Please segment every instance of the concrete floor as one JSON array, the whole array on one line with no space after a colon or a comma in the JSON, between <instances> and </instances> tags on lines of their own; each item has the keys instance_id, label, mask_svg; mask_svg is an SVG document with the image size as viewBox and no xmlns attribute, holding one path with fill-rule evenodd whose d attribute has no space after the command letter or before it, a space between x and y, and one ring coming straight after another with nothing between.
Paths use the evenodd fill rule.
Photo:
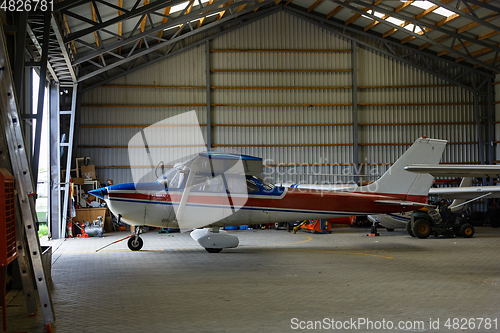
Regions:
<instances>
[{"instance_id":1,"label":"concrete floor","mask_svg":"<svg viewBox=\"0 0 500 333\"><path fill-rule=\"evenodd\" d=\"M449 332L464 331L459 328L449 330L444 326L448 318L496 318L499 326L475 328L473 332L494 332L500 330L500 229L477 228L475 238L430 238L423 240L410 237L403 231L387 232L381 228L381 237L367 237L366 229L338 228L330 235L294 234L281 230L235 231L241 245L235 249L227 249L218 254L209 254L186 234L161 234L150 232L144 235L144 249L138 252L129 251L125 242L115 244L96 254L97 248L126 236L126 232L106 234L104 238L70 239L53 243L54 248L52 269L53 285L52 297L57 320L54 331L61 332L290 332L299 326L306 327L309 321L353 321L359 324L358 317L370 320L374 326L360 325L350 327L353 332L388 331L376 326L392 320L394 331ZM42 312L32 318L26 318L21 291L16 295L10 293L11 302L7 308L9 332L44 332ZM439 329L429 329L431 320L435 325L439 318ZM412 327L414 321L422 322L424 327ZM404 325L402 329L397 328L401 320ZM328 332L328 325L321 327Z\"/></svg>"}]
</instances>

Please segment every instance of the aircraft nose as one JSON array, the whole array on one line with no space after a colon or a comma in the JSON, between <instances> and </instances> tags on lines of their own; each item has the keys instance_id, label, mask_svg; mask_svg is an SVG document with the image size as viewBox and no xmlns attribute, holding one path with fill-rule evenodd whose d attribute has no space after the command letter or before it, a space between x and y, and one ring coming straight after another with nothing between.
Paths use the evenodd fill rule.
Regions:
<instances>
[{"instance_id":1,"label":"aircraft nose","mask_svg":"<svg viewBox=\"0 0 500 333\"><path fill-rule=\"evenodd\" d=\"M102 187L104 188L101 188L89 191L90 194L101 199L104 199L104 196L108 194L108 190L107 187Z\"/></svg>"}]
</instances>

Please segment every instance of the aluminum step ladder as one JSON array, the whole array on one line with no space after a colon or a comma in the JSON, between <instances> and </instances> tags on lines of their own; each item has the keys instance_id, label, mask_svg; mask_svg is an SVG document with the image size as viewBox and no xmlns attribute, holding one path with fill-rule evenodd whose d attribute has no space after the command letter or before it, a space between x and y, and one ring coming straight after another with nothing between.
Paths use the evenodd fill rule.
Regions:
<instances>
[{"instance_id":1,"label":"aluminum step ladder","mask_svg":"<svg viewBox=\"0 0 500 333\"><path fill-rule=\"evenodd\" d=\"M41 249L36 228L37 221L34 198L35 192L32 180L25 146L21 129L21 118L19 113L15 96L11 70L5 40L4 29L0 25L0 144L0 160L6 165L10 156L10 163L15 182L15 188L17 192L19 214L18 218L21 229L17 229L19 235L24 228L28 246L21 248L30 256L45 324L47 331L51 331L51 326L55 321L55 317L50 294L42 262ZM24 283L27 277L31 278L29 269L25 269ZM27 306L32 306L34 300L33 296ZM18 236L18 240L24 243L24 239ZM20 260L21 265L24 260Z\"/></svg>"}]
</instances>

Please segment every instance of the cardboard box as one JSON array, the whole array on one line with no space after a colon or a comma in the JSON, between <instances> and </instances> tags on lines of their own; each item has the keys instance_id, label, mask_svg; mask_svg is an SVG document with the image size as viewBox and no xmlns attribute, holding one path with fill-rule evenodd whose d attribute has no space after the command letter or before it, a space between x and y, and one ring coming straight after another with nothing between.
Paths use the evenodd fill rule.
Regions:
<instances>
[{"instance_id":1,"label":"cardboard box","mask_svg":"<svg viewBox=\"0 0 500 333\"><path fill-rule=\"evenodd\" d=\"M81 171L83 179L89 179L94 180L96 179L95 166L93 165L89 165L87 166L81 166Z\"/></svg>"},{"instance_id":2,"label":"cardboard box","mask_svg":"<svg viewBox=\"0 0 500 333\"><path fill-rule=\"evenodd\" d=\"M83 185L84 183L84 179L82 178L72 178L74 184L77 185Z\"/></svg>"}]
</instances>

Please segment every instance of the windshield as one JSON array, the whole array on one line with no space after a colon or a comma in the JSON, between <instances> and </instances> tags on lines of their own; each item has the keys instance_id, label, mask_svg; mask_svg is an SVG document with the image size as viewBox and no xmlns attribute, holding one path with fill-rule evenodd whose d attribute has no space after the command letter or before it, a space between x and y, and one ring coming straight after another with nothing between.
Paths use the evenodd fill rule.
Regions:
<instances>
[{"instance_id":1,"label":"windshield","mask_svg":"<svg viewBox=\"0 0 500 333\"><path fill-rule=\"evenodd\" d=\"M175 166L160 176L157 181L169 188L183 188L194 161L200 162L194 168L198 170L191 181L192 190L197 191L203 191L214 192L225 191L224 187L227 186L230 192L235 193L255 192L259 190L259 183L266 190L271 190L276 186L256 176L248 176L240 175L244 178L239 178L237 174L226 173L226 186L220 174L221 167L226 170L229 165L215 165L216 172L214 173L214 164L221 163L216 160L212 162L208 159L202 159L195 157L184 162L175 164Z\"/></svg>"}]
</instances>

